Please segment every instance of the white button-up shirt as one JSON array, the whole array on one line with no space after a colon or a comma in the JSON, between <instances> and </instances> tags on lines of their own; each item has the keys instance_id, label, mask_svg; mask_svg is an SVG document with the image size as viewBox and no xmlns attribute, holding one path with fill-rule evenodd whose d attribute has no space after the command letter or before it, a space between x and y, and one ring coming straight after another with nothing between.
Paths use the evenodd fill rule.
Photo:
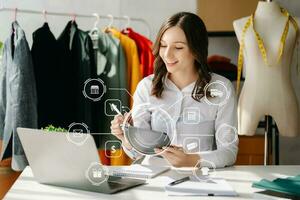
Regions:
<instances>
[{"instance_id":1,"label":"white button-up shirt","mask_svg":"<svg viewBox=\"0 0 300 200\"><path fill-rule=\"evenodd\" d=\"M165 132L168 134L172 141L171 143L182 147L186 153L198 153L201 159L199 163L204 166L223 167L233 165L236 159L238 149L237 120L237 104L233 86L229 80L219 75L212 73L212 78L210 82L203 90L208 91L215 97L209 98L203 97L200 102L193 99L191 95L196 82L194 82L181 90L166 76L163 81L164 88L161 99L151 95L152 83L153 75L146 77L139 82L134 97L134 101L132 114L133 118L134 126ZM124 147L125 152L132 158L137 158L140 154L134 149L130 151ZM146 156L147 163L151 163L152 156Z\"/></svg>"}]
</instances>

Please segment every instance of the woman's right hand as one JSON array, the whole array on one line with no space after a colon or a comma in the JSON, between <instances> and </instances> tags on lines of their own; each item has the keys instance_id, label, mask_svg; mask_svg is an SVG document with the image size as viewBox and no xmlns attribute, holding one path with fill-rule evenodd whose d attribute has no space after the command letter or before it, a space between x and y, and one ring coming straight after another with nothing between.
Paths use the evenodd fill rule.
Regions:
<instances>
[{"instance_id":1,"label":"woman's right hand","mask_svg":"<svg viewBox=\"0 0 300 200\"><path fill-rule=\"evenodd\" d=\"M122 130L120 125L123 124L125 118L127 117L128 113L124 113L126 114L124 116L120 115L116 115L112 121L111 122L111 127L110 125L111 132L112 134L122 141L122 145L126 147L127 149L131 150L132 148L132 147L126 140L123 130Z\"/></svg>"}]
</instances>

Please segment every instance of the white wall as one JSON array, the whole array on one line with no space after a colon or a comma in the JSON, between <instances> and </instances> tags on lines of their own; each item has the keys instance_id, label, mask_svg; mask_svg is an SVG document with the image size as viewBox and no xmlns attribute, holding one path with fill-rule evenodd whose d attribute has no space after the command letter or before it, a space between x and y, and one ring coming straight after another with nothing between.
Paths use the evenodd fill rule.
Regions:
<instances>
[{"instance_id":1,"label":"white wall","mask_svg":"<svg viewBox=\"0 0 300 200\"><path fill-rule=\"evenodd\" d=\"M147 36L152 40L154 40L160 26L167 17L179 11L187 11L196 13L197 9L197 0L116 0L36 0L0 0L2 6L13 8L39 10L46 10L49 12L61 12L87 14L97 13L101 15L111 14L115 16L120 16L127 15L130 17L141 18L147 21L151 29L150 35L148 35L147 27L139 22L131 21L131 26L137 31ZM43 25L44 19L42 15L37 15L21 13L17 13L17 19L19 23L25 31L28 40L31 45L32 42L32 32ZM0 40L3 41L9 36L10 29L10 25L13 19L14 12L0 11ZM67 23L72 17L52 16L47 16L50 28L56 37L58 37ZM87 19L89 18L77 18L77 23L82 30L88 30L92 28L96 18ZM126 22L125 20L121 22L116 19L114 25L117 27L123 27ZM109 20L104 18L100 20L99 26L102 27L108 24Z\"/></svg>"},{"instance_id":2,"label":"white wall","mask_svg":"<svg viewBox=\"0 0 300 200\"><path fill-rule=\"evenodd\" d=\"M300 1L298 0L273 0L280 4L283 8L287 9L289 13L293 16L298 16L299 18L300 14L299 12L300 10Z\"/></svg>"}]
</instances>

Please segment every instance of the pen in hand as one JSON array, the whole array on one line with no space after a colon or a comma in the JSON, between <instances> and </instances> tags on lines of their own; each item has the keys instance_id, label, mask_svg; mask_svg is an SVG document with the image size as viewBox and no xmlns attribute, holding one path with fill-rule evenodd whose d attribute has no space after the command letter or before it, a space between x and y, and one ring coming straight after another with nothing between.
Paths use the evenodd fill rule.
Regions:
<instances>
[{"instance_id":1,"label":"pen in hand","mask_svg":"<svg viewBox=\"0 0 300 200\"><path fill-rule=\"evenodd\" d=\"M112 103L110 103L110 105L111 109L115 111L120 115L122 115L122 114L118 109L116 105Z\"/></svg>"},{"instance_id":2,"label":"pen in hand","mask_svg":"<svg viewBox=\"0 0 300 200\"><path fill-rule=\"evenodd\" d=\"M111 103L109 104L111 108L111 109L118 113L118 114L123 116L123 115L120 111L115 104ZM126 126L126 124L124 128L123 124L120 124L121 129L124 130L124 129ZM125 115L126 117L126 114Z\"/></svg>"}]
</instances>

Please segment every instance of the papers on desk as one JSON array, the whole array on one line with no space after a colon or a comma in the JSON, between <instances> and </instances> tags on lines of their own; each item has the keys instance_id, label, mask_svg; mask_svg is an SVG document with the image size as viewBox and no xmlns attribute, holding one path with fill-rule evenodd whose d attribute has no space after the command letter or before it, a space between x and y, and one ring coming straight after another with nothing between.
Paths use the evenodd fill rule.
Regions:
<instances>
[{"instance_id":1,"label":"papers on desk","mask_svg":"<svg viewBox=\"0 0 300 200\"><path fill-rule=\"evenodd\" d=\"M222 179L212 179L209 182L203 181L190 180L190 181L183 182L179 184L171 186L169 185L165 186L166 193L170 196L237 196L237 194L233 189L228 183L226 180Z\"/></svg>"},{"instance_id":2,"label":"papers on desk","mask_svg":"<svg viewBox=\"0 0 300 200\"><path fill-rule=\"evenodd\" d=\"M170 169L170 167L163 167L151 166L147 165L133 164L134 165L126 166L110 166L108 167L109 173L109 175L115 176L122 177L139 178L146 179L152 178Z\"/></svg>"}]
</instances>

